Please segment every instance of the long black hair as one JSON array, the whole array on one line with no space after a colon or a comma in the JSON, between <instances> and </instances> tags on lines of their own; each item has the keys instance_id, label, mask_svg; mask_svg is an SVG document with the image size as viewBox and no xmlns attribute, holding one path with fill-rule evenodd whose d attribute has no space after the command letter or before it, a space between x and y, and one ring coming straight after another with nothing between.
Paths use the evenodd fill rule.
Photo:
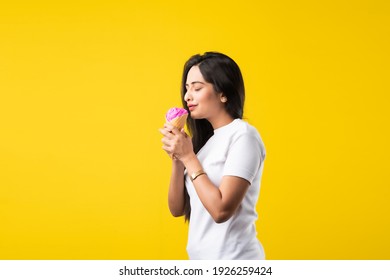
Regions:
<instances>
[{"instance_id":1,"label":"long black hair","mask_svg":"<svg viewBox=\"0 0 390 280\"><path fill-rule=\"evenodd\" d=\"M198 54L193 56L185 63L182 77L181 90L181 95L184 108L188 110L187 104L184 98L187 90L186 85L187 76L190 69L194 66L198 66L201 73L205 81L212 84L216 93L221 93L227 98L227 102L225 104L226 110L233 119L242 119L245 97L245 90L242 75L239 67L234 60L224 54L217 52L207 52L202 55ZM187 126L192 138L194 151L196 154L213 134L213 128L209 121L205 119L192 119L190 114L187 119ZM189 221L190 211L191 211L189 201L188 193L186 192L185 218Z\"/></svg>"}]
</instances>

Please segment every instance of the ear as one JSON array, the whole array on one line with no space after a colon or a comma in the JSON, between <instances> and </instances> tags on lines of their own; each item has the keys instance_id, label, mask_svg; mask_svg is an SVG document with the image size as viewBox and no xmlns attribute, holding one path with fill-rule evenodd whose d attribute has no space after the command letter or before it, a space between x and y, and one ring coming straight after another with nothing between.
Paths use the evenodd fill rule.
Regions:
<instances>
[{"instance_id":1,"label":"ear","mask_svg":"<svg viewBox=\"0 0 390 280\"><path fill-rule=\"evenodd\" d=\"M224 93L220 93L220 99L222 103L226 103L227 101L227 97L222 94Z\"/></svg>"}]
</instances>

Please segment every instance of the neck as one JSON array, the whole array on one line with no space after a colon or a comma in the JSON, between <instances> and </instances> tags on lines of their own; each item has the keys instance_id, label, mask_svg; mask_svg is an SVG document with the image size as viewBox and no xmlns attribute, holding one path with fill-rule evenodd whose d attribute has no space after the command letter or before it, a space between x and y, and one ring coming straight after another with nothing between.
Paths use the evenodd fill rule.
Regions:
<instances>
[{"instance_id":1,"label":"neck","mask_svg":"<svg viewBox=\"0 0 390 280\"><path fill-rule=\"evenodd\" d=\"M219 115L214 118L211 118L207 120L211 123L211 124L214 130L226 125L230 123L234 120L225 110L223 113Z\"/></svg>"}]
</instances>

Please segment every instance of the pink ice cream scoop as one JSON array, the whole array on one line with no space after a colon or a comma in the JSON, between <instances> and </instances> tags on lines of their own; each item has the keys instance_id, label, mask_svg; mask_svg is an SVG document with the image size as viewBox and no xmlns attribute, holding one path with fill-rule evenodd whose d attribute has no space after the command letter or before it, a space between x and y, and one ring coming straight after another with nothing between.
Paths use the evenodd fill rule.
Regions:
<instances>
[{"instance_id":1,"label":"pink ice cream scoop","mask_svg":"<svg viewBox=\"0 0 390 280\"><path fill-rule=\"evenodd\" d=\"M180 108L172 107L174 108L169 109L167 113L166 114L166 120L177 128L181 130L184 126L186 122L188 115L188 113L186 109Z\"/></svg>"}]
</instances>

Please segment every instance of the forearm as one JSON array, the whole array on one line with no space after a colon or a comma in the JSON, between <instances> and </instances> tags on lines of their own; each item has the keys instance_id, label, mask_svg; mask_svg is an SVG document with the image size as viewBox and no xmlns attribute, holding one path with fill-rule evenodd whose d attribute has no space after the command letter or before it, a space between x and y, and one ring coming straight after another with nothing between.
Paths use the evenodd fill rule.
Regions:
<instances>
[{"instance_id":1,"label":"forearm","mask_svg":"<svg viewBox=\"0 0 390 280\"><path fill-rule=\"evenodd\" d=\"M168 194L168 203L171 214L176 217L184 215L185 196L184 185L184 165L178 160L172 160L172 169L170 182Z\"/></svg>"},{"instance_id":2,"label":"forearm","mask_svg":"<svg viewBox=\"0 0 390 280\"><path fill-rule=\"evenodd\" d=\"M224 199L221 192L219 188L213 184L207 175L202 175L198 177L192 182L197 193L199 198L204 206L213 218L217 223L226 221L230 216L230 212L228 208L226 203L224 203ZM196 156L193 155L185 159L184 163L187 170L188 174L191 174L198 171L202 169L202 165Z\"/></svg>"}]
</instances>

